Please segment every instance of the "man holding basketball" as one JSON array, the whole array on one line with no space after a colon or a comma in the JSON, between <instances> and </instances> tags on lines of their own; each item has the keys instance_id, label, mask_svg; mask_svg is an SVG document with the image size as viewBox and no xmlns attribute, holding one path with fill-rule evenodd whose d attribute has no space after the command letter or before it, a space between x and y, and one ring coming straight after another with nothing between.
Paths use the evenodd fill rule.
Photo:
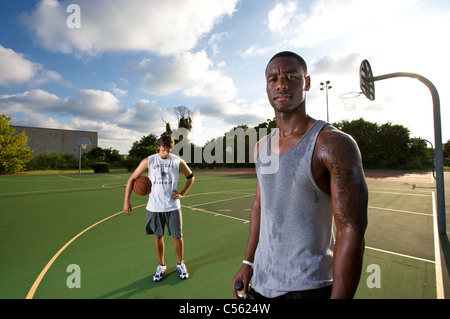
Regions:
<instances>
[{"instance_id":1,"label":"man holding basketball","mask_svg":"<svg viewBox=\"0 0 450 319\"><path fill-rule=\"evenodd\" d=\"M271 59L266 69L266 89L269 100L275 112L277 127L273 132L259 141L255 148L255 159L257 176L256 195L251 211L249 236L244 261L233 281L233 293L237 299L234 283L240 279L244 284L244 298L248 293L247 288L251 279L255 292L255 297L297 299L322 298L353 298L360 280L364 248L364 236L367 223L367 208L368 194L358 146L350 136L322 121L317 121L306 114L306 92L311 88L305 60L293 52L280 52ZM333 235L333 215L336 228L335 239ZM273 162L277 164L275 169L269 169Z\"/></svg>"},{"instance_id":2,"label":"man holding basketball","mask_svg":"<svg viewBox=\"0 0 450 319\"><path fill-rule=\"evenodd\" d=\"M154 281L161 281L167 269L164 259L165 246L163 237L166 223L168 228L168 235L173 237L174 243L174 248L177 258L177 268L180 278L185 279L189 276L183 260L184 250L184 242L182 236L182 216L180 200L187 192L194 182L194 175L183 159L171 153L174 145L174 141L170 135L163 134L158 141L159 153L142 160L140 164L133 173L129 179L126 186L123 210L126 214L130 215L132 208L130 198L133 187L134 181L142 175L146 170L152 185L147 206L147 218L146 233L155 235L154 240L154 244L159 264L153 278ZM180 172L187 178L183 188L180 192L177 191L178 177Z\"/></svg>"}]
</instances>

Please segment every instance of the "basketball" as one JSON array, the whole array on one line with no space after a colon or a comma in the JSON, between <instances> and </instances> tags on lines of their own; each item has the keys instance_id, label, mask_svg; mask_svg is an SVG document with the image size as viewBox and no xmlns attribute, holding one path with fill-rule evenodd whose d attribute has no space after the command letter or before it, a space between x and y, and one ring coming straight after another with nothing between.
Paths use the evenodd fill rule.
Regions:
<instances>
[{"instance_id":1,"label":"basketball","mask_svg":"<svg viewBox=\"0 0 450 319\"><path fill-rule=\"evenodd\" d=\"M152 184L151 183L150 179L147 177L142 176L135 180L133 187L134 192L138 195L143 196L144 196L148 195L151 191Z\"/></svg>"}]
</instances>

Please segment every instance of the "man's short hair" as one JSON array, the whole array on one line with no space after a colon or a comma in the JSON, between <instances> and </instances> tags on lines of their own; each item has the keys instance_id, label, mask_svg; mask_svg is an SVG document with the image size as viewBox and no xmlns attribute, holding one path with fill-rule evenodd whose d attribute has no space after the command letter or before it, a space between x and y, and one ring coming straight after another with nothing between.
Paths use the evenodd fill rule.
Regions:
<instances>
[{"instance_id":1,"label":"man's short hair","mask_svg":"<svg viewBox=\"0 0 450 319\"><path fill-rule=\"evenodd\" d=\"M165 148L169 148L171 149L173 148L175 143L171 135L167 134L163 134L158 140L158 147L161 146Z\"/></svg>"},{"instance_id":2,"label":"man's short hair","mask_svg":"<svg viewBox=\"0 0 450 319\"><path fill-rule=\"evenodd\" d=\"M291 57L297 59L297 60L300 64L302 67L304 71L304 74L306 77L307 73L307 65L304 59L297 54L293 52L289 51L282 51L273 56L270 60L267 65L266 70L267 72L267 68L272 61L273 60L276 58L283 57Z\"/></svg>"}]
</instances>

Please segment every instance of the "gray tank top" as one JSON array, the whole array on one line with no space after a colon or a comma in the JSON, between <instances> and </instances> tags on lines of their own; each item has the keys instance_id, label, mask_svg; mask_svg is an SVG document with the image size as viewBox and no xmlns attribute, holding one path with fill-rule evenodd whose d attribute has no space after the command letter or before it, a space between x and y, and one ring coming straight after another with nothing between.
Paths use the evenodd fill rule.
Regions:
<instances>
[{"instance_id":1,"label":"gray tank top","mask_svg":"<svg viewBox=\"0 0 450 319\"><path fill-rule=\"evenodd\" d=\"M332 265L334 242L332 230L332 216L331 197L319 188L312 177L311 168L311 161L318 134L327 123L318 120L312 126L290 151L280 155L272 152L270 146L271 133L259 153L256 164L256 169L261 195L261 213L259 242L255 253L254 270L252 281L255 289L258 293L270 298L276 297L291 291L299 291L320 288L332 284ZM267 166L277 162L276 170L267 170Z\"/></svg>"}]
</instances>

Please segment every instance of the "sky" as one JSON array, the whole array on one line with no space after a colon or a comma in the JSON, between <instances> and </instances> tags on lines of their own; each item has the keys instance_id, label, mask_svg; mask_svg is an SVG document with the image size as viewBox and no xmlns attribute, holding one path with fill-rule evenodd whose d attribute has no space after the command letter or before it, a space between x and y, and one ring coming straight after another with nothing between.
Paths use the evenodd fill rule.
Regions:
<instances>
[{"instance_id":1,"label":"sky","mask_svg":"<svg viewBox=\"0 0 450 319\"><path fill-rule=\"evenodd\" d=\"M376 99L372 101L362 98L356 100L356 110L347 111L339 95L350 92L359 92L359 67L364 58L370 62L374 76L397 72L417 73L429 79L439 91L441 106L442 139L444 143L450 139L450 128L447 123L450 117L449 60L450 1L446 0L289 0L272 1L259 0L63 0L2 0L0 4L0 112L12 117L12 125L93 131L99 132L99 147L116 149L126 155L134 142L151 133L158 135L164 132L166 122L177 128L177 119L173 109L178 106L187 106L193 113L193 127L188 138L198 147L241 124L253 126L275 117L265 92L265 67L274 54L286 50L296 52L306 60L312 84L307 96L307 113L316 119L327 120L326 92L321 89L321 82L329 81L328 106L330 123L363 118L369 122L399 124L408 128L413 136L435 142L432 98L426 86L414 79L398 78L375 82Z\"/></svg>"}]
</instances>

